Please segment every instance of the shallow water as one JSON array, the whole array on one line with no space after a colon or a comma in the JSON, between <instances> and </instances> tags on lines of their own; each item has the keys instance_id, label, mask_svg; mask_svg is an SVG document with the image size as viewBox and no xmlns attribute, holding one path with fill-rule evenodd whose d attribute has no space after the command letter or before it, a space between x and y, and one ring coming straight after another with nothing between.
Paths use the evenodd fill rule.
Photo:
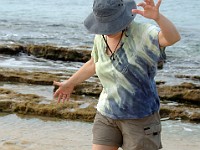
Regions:
<instances>
[{"instance_id":1,"label":"shallow water","mask_svg":"<svg viewBox=\"0 0 200 150\"><path fill-rule=\"evenodd\" d=\"M83 63L79 62L72 62L54 61L41 58L36 58L32 56L29 56L25 54L21 54L17 56L4 55L0 54L0 66L1 68L18 69L22 69L28 71L36 70L40 71L57 72L57 74L60 70L61 74L67 70L76 70L81 67Z\"/></svg>"},{"instance_id":2,"label":"shallow water","mask_svg":"<svg viewBox=\"0 0 200 150\"><path fill-rule=\"evenodd\" d=\"M91 145L92 135L91 131L92 129L92 123L77 122L73 121L62 120L51 118L38 117L38 118L33 117L17 116L14 114L9 115L1 114L0 117L0 150L12 150L10 149L18 150L34 150L38 149L43 150L87 150L91 149ZM190 149L195 150L199 150L200 146L199 140L200 138L200 125L196 124L186 123L178 121L163 121L162 123L163 129L162 127L163 133L162 135L164 150L186 150Z\"/></svg>"},{"instance_id":3,"label":"shallow water","mask_svg":"<svg viewBox=\"0 0 200 150\"><path fill-rule=\"evenodd\" d=\"M0 116L0 148L1 150L5 149L24 150L24 149L29 150L48 150L46 149L53 150L67 150L65 149L72 150L81 149L85 150L89 148L91 144L91 131L90 129L92 125L88 123L68 121L64 121L56 119L44 118L40 118L23 117L21 118L15 115Z\"/></svg>"}]
</instances>

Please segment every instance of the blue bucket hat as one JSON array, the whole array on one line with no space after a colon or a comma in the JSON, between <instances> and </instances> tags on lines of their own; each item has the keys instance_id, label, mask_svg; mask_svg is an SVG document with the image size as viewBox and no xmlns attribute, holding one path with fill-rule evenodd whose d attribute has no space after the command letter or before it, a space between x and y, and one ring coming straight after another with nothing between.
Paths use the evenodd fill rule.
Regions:
<instances>
[{"instance_id":1,"label":"blue bucket hat","mask_svg":"<svg viewBox=\"0 0 200 150\"><path fill-rule=\"evenodd\" d=\"M137 15L131 12L132 9L136 9L136 4L134 0L94 0L93 7L93 12L85 19L84 24L86 28L90 33L95 34L107 35L116 33L121 31L125 29L135 17Z\"/></svg>"}]
</instances>

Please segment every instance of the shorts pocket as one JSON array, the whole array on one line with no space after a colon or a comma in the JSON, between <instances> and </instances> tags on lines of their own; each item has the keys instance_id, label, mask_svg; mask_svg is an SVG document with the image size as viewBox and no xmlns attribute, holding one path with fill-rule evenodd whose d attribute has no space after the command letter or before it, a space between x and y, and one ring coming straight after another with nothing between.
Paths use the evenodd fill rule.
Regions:
<instances>
[{"instance_id":1,"label":"shorts pocket","mask_svg":"<svg viewBox=\"0 0 200 150\"><path fill-rule=\"evenodd\" d=\"M145 127L144 128L145 137L144 138L144 150L157 150L161 148L162 148L161 139L161 134L160 136L161 130L161 124L159 123L154 123L156 124L151 124Z\"/></svg>"},{"instance_id":2,"label":"shorts pocket","mask_svg":"<svg viewBox=\"0 0 200 150\"><path fill-rule=\"evenodd\" d=\"M152 124L148 126L144 127L144 131L146 135L152 135L150 134L156 135L161 132L161 124L159 123L155 124Z\"/></svg>"}]
</instances>

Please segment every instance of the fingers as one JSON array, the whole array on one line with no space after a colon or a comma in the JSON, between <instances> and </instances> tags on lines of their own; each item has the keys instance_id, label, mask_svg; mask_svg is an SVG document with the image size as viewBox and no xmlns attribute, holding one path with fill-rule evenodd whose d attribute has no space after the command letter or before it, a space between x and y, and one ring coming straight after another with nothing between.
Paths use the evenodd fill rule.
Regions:
<instances>
[{"instance_id":1,"label":"fingers","mask_svg":"<svg viewBox=\"0 0 200 150\"><path fill-rule=\"evenodd\" d=\"M138 6L139 6L143 8L143 9L147 9L152 8L152 6L145 4L147 3L142 2L137 5Z\"/></svg>"},{"instance_id":2,"label":"fingers","mask_svg":"<svg viewBox=\"0 0 200 150\"><path fill-rule=\"evenodd\" d=\"M154 0L145 0L146 2L147 3L152 6L155 6Z\"/></svg>"},{"instance_id":3,"label":"fingers","mask_svg":"<svg viewBox=\"0 0 200 150\"><path fill-rule=\"evenodd\" d=\"M57 103L61 103L60 102L62 98L62 94L59 94Z\"/></svg>"},{"instance_id":4,"label":"fingers","mask_svg":"<svg viewBox=\"0 0 200 150\"><path fill-rule=\"evenodd\" d=\"M143 16L144 11L139 10L135 9L132 9L132 13L134 13L139 14Z\"/></svg>"},{"instance_id":5,"label":"fingers","mask_svg":"<svg viewBox=\"0 0 200 150\"><path fill-rule=\"evenodd\" d=\"M144 0L144 1L147 5L151 5L150 4L149 0Z\"/></svg>"},{"instance_id":6,"label":"fingers","mask_svg":"<svg viewBox=\"0 0 200 150\"><path fill-rule=\"evenodd\" d=\"M145 1L141 2L138 4L136 5L141 7L145 10L142 10L132 9L132 13L141 14L139 15L145 16L145 11L152 12L154 11L155 13L155 10L159 10L159 8L161 4L162 0L158 0L157 4L155 6L154 0L143 0Z\"/></svg>"},{"instance_id":7,"label":"fingers","mask_svg":"<svg viewBox=\"0 0 200 150\"><path fill-rule=\"evenodd\" d=\"M154 6L158 8L159 8L162 1L163 0L158 0L157 4L155 6L154 0L144 0L143 4L144 2L148 5Z\"/></svg>"},{"instance_id":8,"label":"fingers","mask_svg":"<svg viewBox=\"0 0 200 150\"><path fill-rule=\"evenodd\" d=\"M65 94L63 94L62 99L63 104L67 99L67 95Z\"/></svg>"},{"instance_id":9,"label":"fingers","mask_svg":"<svg viewBox=\"0 0 200 150\"><path fill-rule=\"evenodd\" d=\"M53 96L54 98L59 96L60 92L59 88L58 91L57 89Z\"/></svg>"},{"instance_id":10,"label":"fingers","mask_svg":"<svg viewBox=\"0 0 200 150\"><path fill-rule=\"evenodd\" d=\"M53 84L54 86L58 86L59 87L55 92L53 96L54 98L58 97L58 102L59 104L62 99L63 95L60 88L61 84L62 83L54 81Z\"/></svg>"},{"instance_id":11,"label":"fingers","mask_svg":"<svg viewBox=\"0 0 200 150\"><path fill-rule=\"evenodd\" d=\"M146 5L146 3L144 2L142 2L138 4L136 5L144 8Z\"/></svg>"},{"instance_id":12,"label":"fingers","mask_svg":"<svg viewBox=\"0 0 200 150\"><path fill-rule=\"evenodd\" d=\"M70 95L71 94L59 94L57 103L63 102L64 104L65 101L69 101Z\"/></svg>"},{"instance_id":13,"label":"fingers","mask_svg":"<svg viewBox=\"0 0 200 150\"><path fill-rule=\"evenodd\" d=\"M71 95L69 93L66 98L67 101L69 101Z\"/></svg>"},{"instance_id":14,"label":"fingers","mask_svg":"<svg viewBox=\"0 0 200 150\"><path fill-rule=\"evenodd\" d=\"M55 86L60 86L62 84L60 82L54 81L53 84Z\"/></svg>"},{"instance_id":15,"label":"fingers","mask_svg":"<svg viewBox=\"0 0 200 150\"><path fill-rule=\"evenodd\" d=\"M160 6L162 1L162 0L158 0L157 4L156 5L157 10Z\"/></svg>"},{"instance_id":16,"label":"fingers","mask_svg":"<svg viewBox=\"0 0 200 150\"><path fill-rule=\"evenodd\" d=\"M54 86L58 86L59 87L55 92L53 96L54 98L58 97L57 102L58 103L60 103L62 100L63 104L64 102L69 100L70 98L70 93L71 95L70 91L67 90L63 91L62 86L63 86L62 82L58 82L54 81L53 84Z\"/></svg>"},{"instance_id":17,"label":"fingers","mask_svg":"<svg viewBox=\"0 0 200 150\"><path fill-rule=\"evenodd\" d=\"M147 5L155 6L154 0L144 0Z\"/></svg>"},{"instance_id":18,"label":"fingers","mask_svg":"<svg viewBox=\"0 0 200 150\"><path fill-rule=\"evenodd\" d=\"M144 9L151 8L152 6L155 7L154 1L150 2L149 0L145 0L145 2L141 2L136 5L139 6L143 8Z\"/></svg>"}]
</instances>

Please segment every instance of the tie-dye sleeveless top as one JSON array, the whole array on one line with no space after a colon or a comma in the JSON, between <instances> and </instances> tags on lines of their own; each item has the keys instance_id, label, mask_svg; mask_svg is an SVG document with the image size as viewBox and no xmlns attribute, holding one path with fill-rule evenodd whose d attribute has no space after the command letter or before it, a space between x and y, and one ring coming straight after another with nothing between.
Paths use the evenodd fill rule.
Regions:
<instances>
[{"instance_id":1,"label":"tie-dye sleeveless top","mask_svg":"<svg viewBox=\"0 0 200 150\"><path fill-rule=\"evenodd\" d=\"M106 45L101 35L97 35L95 36L93 49L91 54L94 59L96 68L96 73L103 87L97 106L97 110L102 114L113 119L133 119L142 118L151 114L159 110L160 104L155 82L154 78L156 74L157 67L157 63L161 57L160 48L159 44L158 39L159 28L155 26L148 24L144 24L132 22L126 32L121 41L121 47L116 51L114 55L115 59L110 59L106 52Z\"/></svg>"}]
</instances>

